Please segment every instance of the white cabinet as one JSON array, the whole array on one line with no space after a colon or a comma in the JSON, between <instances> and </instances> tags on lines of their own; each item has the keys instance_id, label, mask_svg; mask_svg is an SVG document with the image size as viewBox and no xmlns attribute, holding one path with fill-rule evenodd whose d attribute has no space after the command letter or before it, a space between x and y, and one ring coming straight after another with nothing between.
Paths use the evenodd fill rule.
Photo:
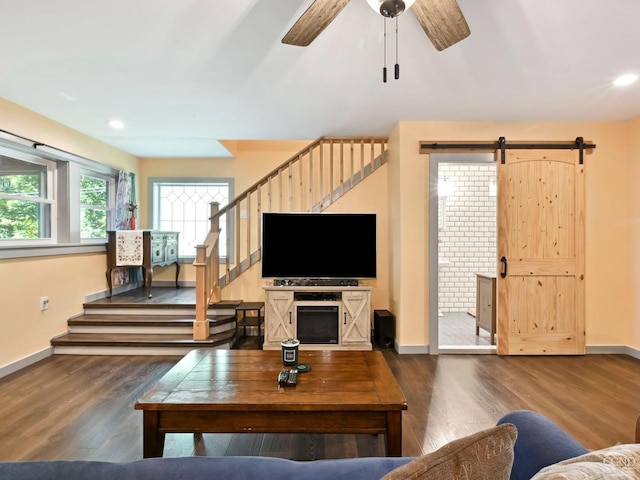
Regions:
<instances>
[{"instance_id":1,"label":"white cabinet","mask_svg":"<svg viewBox=\"0 0 640 480\"><path fill-rule=\"evenodd\" d=\"M371 330L370 319L370 291L342 291L342 317L341 342L343 345L356 344L365 344L370 343L370 334Z\"/></svg>"},{"instance_id":2,"label":"white cabinet","mask_svg":"<svg viewBox=\"0 0 640 480\"><path fill-rule=\"evenodd\" d=\"M284 286L272 287L265 287L265 332L263 349L281 349L280 341L289 338L297 338L298 307L304 308L306 313L312 306L323 307L328 311L337 312L334 324L338 341L329 343L306 343L301 340L300 349L329 350L371 350L371 287L346 286Z\"/></svg>"},{"instance_id":3,"label":"white cabinet","mask_svg":"<svg viewBox=\"0 0 640 480\"><path fill-rule=\"evenodd\" d=\"M294 300L294 292L284 290L267 292L265 296L265 325L264 346L276 346L280 349L280 342L285 339L291 338L295 338L295 328L294 317L295 313Z\"/></svg>"}]
</instances>

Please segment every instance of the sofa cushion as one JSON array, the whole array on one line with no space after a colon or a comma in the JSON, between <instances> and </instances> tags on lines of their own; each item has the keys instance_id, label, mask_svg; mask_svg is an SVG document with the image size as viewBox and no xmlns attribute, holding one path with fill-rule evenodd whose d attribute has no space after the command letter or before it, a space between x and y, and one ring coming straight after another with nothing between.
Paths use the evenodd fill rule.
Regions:
<instances>
[{"instance_id":1,"label":"sofa cushion","mask_svg":"<svg viewBox=\"0 0 640 480\"><path fill-rule=\"evenodd\" d=\"M528 410L517 410L504 415L497 424L510 423L515 425L518 432L518 436L514 448L514 463L511 474L511 480L529 480L544 467L554 464L564 460L582 455L590 451L548 418L536 412Z\"/></svg>"},{"instance_id":2,"label":"sofa cushion","mask_svg":"<svg viewBox=\"0 0 640 480\"><path fill-rule=\"evenodd\" d=\"M573 458L562 461L544 468L534 476L532 480L596 480L600 479L615 480L631 480L640 479L640 444L630 444L626 445L618 445L595 451Z\"/></svg>"},{"instance_id":3,"label":"sofa cushion","mask_svg":"<svg viewBox=\"0 0 640 480\"><path fill-rule=\"evenodd\" d=\"M422 456L386 474L382 480L399 480L408 479L415 480L438 479L481 480L479 479L505 480L509 479L514 456L513 449L517 434L516 428L511 424L504 424L491 428L451 442L436 451Z\"/></svg>"},{"instance_id":4,"label":"sofa cushion","mask_svg":"<svg viewBox=\"0 0 640 480\"><path fill-rule=\"evenodd\" d=\"M227 457L203 457L151 458L127 463L88 461L58 461L0 462L0 479L23 480L171 480L261 480L267 479L288 480L377 480L388 472L413 459L409 457L349 458L345 459L306 461L296 461L279 458L246 456L242 457Z\"/></svg>"}]
</instances>

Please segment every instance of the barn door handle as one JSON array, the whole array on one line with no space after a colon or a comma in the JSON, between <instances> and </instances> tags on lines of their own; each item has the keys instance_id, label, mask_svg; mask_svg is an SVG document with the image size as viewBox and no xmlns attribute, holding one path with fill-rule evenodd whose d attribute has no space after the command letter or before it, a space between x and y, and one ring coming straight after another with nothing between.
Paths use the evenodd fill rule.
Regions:
<instances>
[{"instance_id":1,"label":"barn door handle","mask_svg":"<svg viewBox=\"0 0 640 480\"><path fill-rule=\"evenodd\" d=\"M504 278L507 276L508 268L507 259L504 255L500 260L502 263L503 269L501 273L501 277Z\"/></svg>"},{"instance_id":2,"label":"barn door handle","mask_svg":"<svg viewBox=\"0 0 640 480\"><path fill-rule=\"evenodd\" d=\"M292 312L289 312L289 324L292 324Z\"/></svg>"}]
</instances>

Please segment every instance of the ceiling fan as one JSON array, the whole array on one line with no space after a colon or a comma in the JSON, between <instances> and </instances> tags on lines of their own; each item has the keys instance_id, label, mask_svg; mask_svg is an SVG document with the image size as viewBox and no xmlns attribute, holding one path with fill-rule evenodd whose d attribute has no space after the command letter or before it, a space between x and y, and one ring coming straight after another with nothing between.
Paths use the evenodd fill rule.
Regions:
<instances>
[{"instance_id":1,"label":"ceiling fan","mask_svg":"<svg viewBox=\"0 0 640 480\"><path fill-rule=\"evenodd\" d=\"M394 18L401 14L407 9L411 8L422 28L437 50L441 51L455 44L470 35L470 30L462 12L455 0L367 0L367 3L384 17ZM350 0L314 0L307 10L303 13L283 38L281 43L299 46L308 46L337 16L348 4Z\"/></svg>"}]
</instances>

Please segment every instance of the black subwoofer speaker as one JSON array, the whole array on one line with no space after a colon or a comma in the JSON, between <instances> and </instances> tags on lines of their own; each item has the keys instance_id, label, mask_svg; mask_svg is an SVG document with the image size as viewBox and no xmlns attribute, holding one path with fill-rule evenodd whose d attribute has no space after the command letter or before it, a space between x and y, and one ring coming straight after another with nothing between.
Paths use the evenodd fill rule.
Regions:
<instances>
[{"instance_id":1,"label":"black subwoofer speaker","mask_svg":"<svg viewBox=\"0 0 640 480\"><path fill-rule=\"evenodd\" d=\"M395 332L395 316L387 310L374 310L374 342L381 348L394 348Z\"/></svg>"}]
</instances>

